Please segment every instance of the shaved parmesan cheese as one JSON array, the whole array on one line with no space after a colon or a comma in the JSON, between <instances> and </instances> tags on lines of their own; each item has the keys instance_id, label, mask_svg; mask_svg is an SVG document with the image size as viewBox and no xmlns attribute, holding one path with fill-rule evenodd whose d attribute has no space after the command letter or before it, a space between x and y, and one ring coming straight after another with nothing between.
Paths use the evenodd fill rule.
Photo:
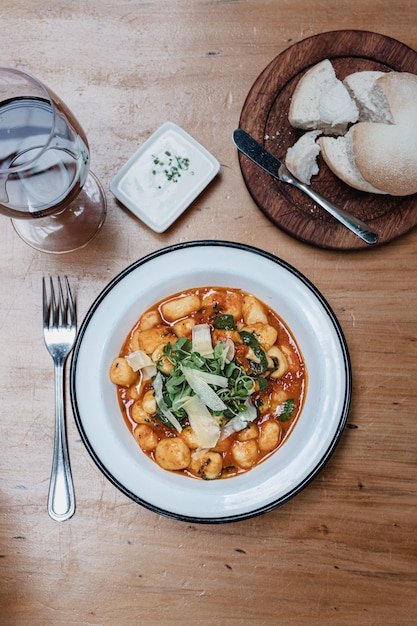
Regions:
<instances>
[{"instance_id":1,"label":"shaved parmesan cheese","mask_svg":"<svg viewBox=\"0 0 417 626\"><path fill-rule=\"evenodd\" d=\"M225 439L235 432L238 432L245 429L247 426L257 418L257 412L256 408L248 398L245 404L247 409L243 412L238 414L234 417L222 428L220 438L221 440Z\"/></svg>"},{"instance_id":2,"label":"shaved parmesan cheese","mask_svg":"<svg viewBox=\"0 0 417 626\"><path fill-rule=\"evenodd\" d=\"M192 429L196 435L199 447L208 449L215 446L219 438L220 432L220 428L218 423L214 416L212 416L205 405L198 396L191 396L183 402L183 407L187 413L189 422Z\"/></svg>"},{"instance_id":3,"label":"shaved parmesan cheese","mask_svg":"<svg viewBox=\"0 0 417 626\"><path fill-rule=\"evenodd\" d=\"M213 357L213 350L211 336L211 332L210 328L208 324L199 324L192 327L192 351L198 353L202 356L207 357Z\"/></svg>"},{"instance_id":4,"label":"shaved parmesan cheese","mask_svg":"<svg viewBox=\"0 0 417 626\"><path fill-rule=\"evenodd\" d=\"M232 339L228 337L225 342L221 342L220 344L222 348L222 353L220 358L223 368L225 364L229 363L233 360L235 353L235 345Z\"/></svg>"},{"instance_id":5,"label":"shaved parmesan cheese","mask_svg":"<svg viewBox=\"0 0 417 626\"><path fill-rule=\"evenodd\" d=\"M163 381L160 372L158 372L153 382L153 386L155 394L155 399L159 408L163 414L176 429L180 433L182 430L181 425L172 412L167 407L162 395L163 387Z\"/></svg>"},{"instance_id":6,"label":"shaved parmesan cheese","mask_svg":"<svg viewBox=\"0 0 417 626\"><path fill-rule=\"evenodd\" d=\"M181 369L188 383L194 392L207 407L214 411L223 411L227 410L227 406L225 404L217 394L206 381L207 378L211 378L212 375L202 372L198 370L182 366ZM222 387L227 386L227 378L224 383L221 384ZM215 376L215 379L223 379L223 377Z\"/></svg>"},{"instance_id":7,"label":"shaved parmesan cheese","mask_svg":"<svg viewBox=\"0 0 417 626\"><path fill-rule=\"evenodd\" d=\"M157 370L156 366L152 360L145 352L141 350L136 351L131 353L125 357L128 362L130 366L135 372L141 370L144 379L149 379L156 375Z\"/></svg>"},{"instance_id":8,"label":"shaved parmesan cheese","mask_svg":"<svg viewBox=\"0 0 417 626\"><path fill-rule=\"evenodd\" d=\"M185 366L181 366L181 369L184 373L184 370L190 371L196 373L200 379L211 385L224 388L228 386L228 377L215 374L201 370L192 369Z\"/></svg>"}]
</instances>

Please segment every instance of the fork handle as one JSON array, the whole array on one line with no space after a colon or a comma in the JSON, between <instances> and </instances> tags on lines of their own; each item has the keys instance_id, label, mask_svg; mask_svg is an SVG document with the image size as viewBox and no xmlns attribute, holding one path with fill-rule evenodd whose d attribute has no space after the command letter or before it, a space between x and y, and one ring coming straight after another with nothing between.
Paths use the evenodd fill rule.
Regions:
<instances>
[{"instance_id":1,"label":"fork handle","mask_svg":"<svg viewBox=\"0 0 417 626\"><path fill-rule=\"evenodd\" d=\"M53 458L48 500L48 512L51 518L57 521L63 521L68 519L75 513L75 498L69 459L66 435L64 397L64 363L55 365L55 432Z\"/></svg>"}]
</instances>

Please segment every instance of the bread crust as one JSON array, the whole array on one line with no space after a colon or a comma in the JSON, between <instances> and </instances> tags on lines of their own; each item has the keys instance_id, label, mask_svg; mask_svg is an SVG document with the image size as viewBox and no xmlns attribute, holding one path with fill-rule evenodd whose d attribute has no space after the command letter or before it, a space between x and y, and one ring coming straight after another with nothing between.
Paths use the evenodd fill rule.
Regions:
<instances>
[{"instance_id":1,"label":"bread crust","mask_svg":"<svg viewBox=\"0 0 417 626\"><path fill-rule=\"evenodd\" d=\"M358 190L370 193L381 194L387 193L375 187L365 180L356 166L352 151L352 135L353 127L346 135L337 138L329 137L320 137L318 140L323 158L330 170L339 178L348 185Z\"/></svg>"},{"instance_id":2,"label":"bread crust","mask_svg":"<svg viewBox=\"0 0 417 626\"><path fill-rule=\"evenodd\" d=\"M359 122L352 127L352 147L355 163L363 178L372 186L382 190L391 195L398 196L409 195L417 192L417 76L409 73L391 72L378 79L376 83L384 92L389 103L393 118L394 124L387 124L371 122Z\"/></svg>"}]
</instances>

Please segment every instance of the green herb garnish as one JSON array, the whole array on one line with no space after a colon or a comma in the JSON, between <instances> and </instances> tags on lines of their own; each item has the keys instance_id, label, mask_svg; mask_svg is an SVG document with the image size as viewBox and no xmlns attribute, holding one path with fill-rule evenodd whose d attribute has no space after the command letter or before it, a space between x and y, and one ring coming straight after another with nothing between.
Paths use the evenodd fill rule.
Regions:
<instances>
[{"instance_id":1,"label":"green herb garnish","mask_svg":"<svg viewBox=\"0 0 417 626\"><path fill-rule=\"evenodd\" d=\"M256 379L258 382L260 392L264 391L267 387L268 385L268 381L264 378L260 376L259 375Z\"/></svg>"},{"instance_id":2,"label":"green herb garnish","mask_svg":"<svg viewBox=\"0 0 417 626\"><path fill-rule=\"evenodd\" d=\"M167 406L180 421L184 416L184 412L181 406L182 401L188 397L196 394L187 380L184 369L189 368L199 372L224 377L228 383L222 387L210 385L227 409L217 412L213 410L213 414L220 415L226 422L236 415L247 411L247 401L255 391L255 378L249 375L238 365L233 361L227 363L224 358L223 351L224 344L220 342L215 346L212 357L205 357L196 352L192 352L192 342L185 338L180 338L172 346L170 342L164 346L163 356L169 359L174 367L169 376L162 374L164 391L164 399Z\"/></svg>"},{"instance_id":3,"label":"green herb garnish","mask_svg":"<svg viewBox=\"0 0 417 626\"><path fill-rule=\"evenodd\" d=\"M237 328L236 327L233 315L228 314L224 314L216 317L214 321L214 328L218 329L227 330L234 330Z\"/></svg>"},{"instance_id":4,"label":"green herb garnish","mask_svg":"<svg viewBox=\"0 0 417 626\"><path fill-rule=\"evenodd\" d=\"M240 331L240 335L244 344L251 348L254 354L259 361L260 362L250 361L251 369L257 374L261 374L265 372L268 368L268 362L267 357L265 352L260 345L254 334L246 331Z\"/></svg>"},{"instance_id":5,"label":"green herb garnish","mask_svg":"<svg viewBox=\"0 0 417 626\"><path fill-rule=\"evenodd\" d=\"M152 155L153 163L155 167L151 170L154 176L160 173L164 174L167 180L174 183L177 183L183 172L189 170L190 160L188 157L182 157L177 155L173 155L170 151L166 150L163 157ZM161 188L160 184L157 188Z\"/></svg>"},{"instance_id":6,"label":"green herb garnish","mask_svg":"<svg viewBox=\"0 0 417 626\"><path fill-rule=\"evenodd\" d=\"M290 420L294 411L295 407L295 403L294 399L288 399L283 402L280 414L278 416L280 421L285 422Z\"/></svg>"}]
</instances>

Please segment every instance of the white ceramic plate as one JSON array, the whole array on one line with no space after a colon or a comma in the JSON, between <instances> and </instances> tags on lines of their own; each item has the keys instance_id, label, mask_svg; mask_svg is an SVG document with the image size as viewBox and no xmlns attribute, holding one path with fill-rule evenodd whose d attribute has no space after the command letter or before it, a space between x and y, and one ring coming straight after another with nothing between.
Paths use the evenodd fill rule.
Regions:
<instances>
[{"instance_id":1,"label":"white ceramic plate","mask_svg":"<svg viewBox=\"0 0 417 626\"><path fill-rule=\"evenodd\" d=\"M111 482L134 501L160 514L187 521L215 523L240 520L271 510L283 504L302 490L322 469L336 446L345 426L351 398L351 370L347 346L337 319L321 294L301 273L283 261L259 249L229 242L202 241L176 245L150 254L127 268L112 280L95 301L84 319L78 335L71 367L71 398L76 422L82 438L94 461ZM304 407L296 425L286 443L266 461L243 475L216 481L201 481L168 472L160 468L142 452L125 424L119 407L115 386L109 381L109 367L134 323L147 308L167 296L188 288L208 285L238 288L253 293L279 314L291 329L304 357L308 374L308 385Z\"/></svg>"},{"instance_id":2,"label":"white ceramic plate","mask_svg":"<svg viewBox=\"0 0 417 626\"><path fill-rule=\"evenodd\" d=\"M114 195L133 213L156 232L160 233L166 230L185 210L196 198L216 175L220 168L219 162L200 144L180 127L171 122L166 122L136 151L111 181L110 188Z\"/></svg>"}]
</instances>

